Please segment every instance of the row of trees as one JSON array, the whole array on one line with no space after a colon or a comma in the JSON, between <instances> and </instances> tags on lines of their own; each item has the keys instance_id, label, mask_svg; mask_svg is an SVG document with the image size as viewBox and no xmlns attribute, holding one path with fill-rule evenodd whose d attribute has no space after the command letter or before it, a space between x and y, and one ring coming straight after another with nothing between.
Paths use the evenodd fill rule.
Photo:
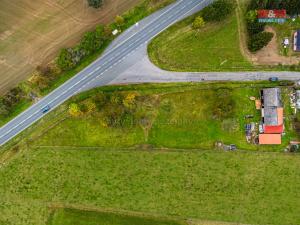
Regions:
<instances>
[{"instance_id":1,"label":"row of trees","mask_svg":"<svg viewBox=\"0 0 300 225\"><path fill-rule=\"evenodd\" d=\"M213 3L207 7L206 7L201 11L200 15L195 18L192 24L192 28L195 30L200 30L204 25L205 27L206 21L211 22L224 20L227 16L231 14L235 7L234 3L230 0L218 0Z\"/></svg>"},{"instance_id":2,"label":"row of trees","mask_svg":"<svg viewBox=\"0 0 300 225\"><path fill-rule=\"evenodd\" d=\"M88 99L81 101L74 102L69 105L69 115L73 117L81 117L90 115L92 113L99 113L99 118L101 118L101 124L105 127L117 127L121 126L125 124L128 126L130 122L131 125L137 124L143 127L147 125L151 119L152 116L151 111L154 100L153 96L141 96L136 92L128 92L124 93L120 92L106 93L101 92L96 94L92 97Z\"/></svg>"},{"instance_id":3,"label":"row of trees","mask_svg":"<svg viewBox=\"0 0 300 225\"><path fill-rule=\"evenodd\" d=\"M251 52L255 52L261 49L267 45L272 39L273 37L273 33L264 31L265 27L266 24L264 23L259 22L257 16L257 11L255 10L249 10L246 15L246 20L248 35L248 48Z\"/></svg>"},{"instance_id":4,"label":"row of trees","mask_svg":"<svg viewBox=\"0 0 300 225\"><path fill-rule=\"evenodd\" d=\"M111 39L112 31L111 27L109 26L98 25L95 30L86 32L79 44L74 47L70 48L65 48L61 50L57 58L56 63L59 68L63 71L69 70L73 68L77 65L86 57L96 52L104 47L105 42ZM122 16L117 15L115 19L115 24L119 27L121 26L126 22Z\"/></svg>"},{"instance_id":5,"label":"row of trees","mask_svg":"<svg viewBox=\"0 0 300 225\"><path fill-rule=\"evenodd\" d=\"M201 15L205 21L221 21L223 20L234 11L235 5L232 0L218 0L206 7L202 10Z\"/></svg>"},{"instance_id":6,"label":"row of trees","mask_svg":"<svg viewBox=\"0 0 300 225\"><path fill-rule=\"evenodd\" d=\"M57 65L61 70L65 71L73 68L82 61L83 58L87 56L92 54L98 50L102 48L105 41L110 38L111 31L109 27L105 27L102 25L98 25L94 31L90 31L86 33L85 34L79 44L72 48L65 48L61 50L58 57L56 61Z\"/></svg>"},{"instance_id":7,"label":"row of trees","mask_svg":"<svg viewBox=\"0 0 300 225\"><path fill-rule=\"evenodd\" d=\"M21 88L17 87L12 89L8 92L2 97L0 99L0 116L7 116L20 101L27 99L27 95L26 94Z\"/></svg>"}]
</instances>

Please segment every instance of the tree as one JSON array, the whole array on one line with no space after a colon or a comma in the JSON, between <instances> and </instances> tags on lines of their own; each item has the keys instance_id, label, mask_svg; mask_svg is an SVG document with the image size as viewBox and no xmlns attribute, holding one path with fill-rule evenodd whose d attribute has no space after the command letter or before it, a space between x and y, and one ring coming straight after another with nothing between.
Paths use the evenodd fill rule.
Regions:
<instances>
[{"instance_id":1,"label":"tree","mask_svg":"<svg viewBox=\"0 0 300 225\"><path fill-rule=\"evenodd\" d=\"M79 105L75 103L71 103L69 107L69 110L68 111L70 115L74 117L78 117L82 115L82 113L79 106L77 106Z\"/></svg>"},{"instance_id":2,"label":"tree","mask_svg":"<svg viewBox=\"0 0 300 225\"><path fill-rule=\"evenodd\" d=\"M97 93L94 97L94 100L96 105L99 111L100 110L107 104L107 96L102 92Z\"/></svg>"},{"instance_id":3,"label":"tree","mask_svg":"<svg viewBox=\"0 0 300 225\"><path fill-rule=\"evenodd\" d=\"M257 14L258 16L257 11L258 10L251 10L249 11L248 11L246 15L246 19L248 23L254 23L257 19Z\"/></svg>"},{"instance_id":4,"label":"tree","mask_svg":"<svg viewBox=\"0 0 300 225\"><path fill-rule=\"evenodd\" d=\"M119 94L119 92L113 92L115 93L111 94L110 98L110 102L113 104L117 105L121 103L122 101L122 96L123 95Z\"/></svg>"},{"instance_id":5,"label":"tree","mask_svg":"<svg viewBox=\"0 0 300 225\"><path fill-rule=\"evenodd\" d=\"M200 16L196 17L192 25L193 29L198 29L202 28L205 24L205 23L204 19Z\"/></svg>"},{"instance_id":6,"label":"tree","mask_svg":"<svg viewBox=\"0 0 300 225\"><path fill-rule=\"evenodd\" d=\"M7 107L4 103L2 98L0 98L0 114L1 116L5 116L9 113L9 109Z\"/></svg>"},{"instance_id":7,"label":"tree","mask_svg":"<svg viewBox=\"0 0 300 225\"><path fill-rule=\"evenodd\" d=\"M217 0L209 6L203 9L202 12L202 17L203 17L205 21L221 21L231 14L234 9L234 3L231 1L233 0Z\"/></svg>"},{"instance_id":8,"label":"tree","mask_svg":"<svg viewBox=\"0 0 300 225\"><path fill-rule=\"evenodd\" d=\"M251 52L255 52L261 49L267 45L272 39L274 34L270 32L262 32L257 34L256 34L251 37L250 37L248 45L248 47Z\"/></svg>"},{"instance_id":9,"label":"tree","mask_svg":"<svg viewBox=\"0 0 300 225\"><path fill-rule=\"evenodd\" d=\"M115 19L115 23L119 26L123 25L124 23L125 22L123 17L119 15L117 15Z\"/></svg>"},{"instance_id":10,"label":"tree","mask_svg":"<svg viewBox=\"0 0 300 225\"><path fill-rule=\"evenodd\" d=\"M64 48L64 49L61 50L58 57L56 61L58 67L62 70L68 70L72 68L74 66L72 58L72 55L69 50Z\"/></svg>"},{"instance_id":11,"label":"tree","mask_svg":"<svg viewBox=\"0 0 300 225\"><path fill-rule=\"evenodd\" d=\"M89 7L90 6L96 8L100 8L102 6L103 0L88 0Z\"/></svg>"},{"instance_id":12,"label":"tree","mask_svg":"<svg viewBox=\"0 0 300 225\"><path fill-rule=\"evenodd\" d=\"M128 108L132 108L133 104L134 106L135 100L135 99L137 95L136 93L128 93L124 99L123 100L123 105Z\"/></svg>"},{"instance_id":13,"label":"tree","mask_svg":"<svg viewBox=\"0 0 300 225\"><path fill-rule=\"evenodd\" d=\"M86 32L82 39L80 43L80 48L84 50L87 55L91 54L92 53L97 49L96 42L96 37L95 32L93 32L89 31L91 32Z\"/></svg>"},{"instance_id":14,"label":"tree","mask_svg":"<svg viewBox=\"0 0 300 225\"><path fill-rule=\"evenodd\" d=\"M92 113L94 110L95 112L96 106L95 102L91 99L89 99L85 101L84 104L86 111L86 113Z\"/></svg>"},{"instance_id":15,"label":"tree","mask_svg":"<svg viewBox=\"0 0 300 225\"><path fill-rule=\"evenodd\" d=\"M112 32L112 30L110 26L108 25L104 27L104 36L107 40L110 36L111 38Z\"/></svg>"}]
</instances>

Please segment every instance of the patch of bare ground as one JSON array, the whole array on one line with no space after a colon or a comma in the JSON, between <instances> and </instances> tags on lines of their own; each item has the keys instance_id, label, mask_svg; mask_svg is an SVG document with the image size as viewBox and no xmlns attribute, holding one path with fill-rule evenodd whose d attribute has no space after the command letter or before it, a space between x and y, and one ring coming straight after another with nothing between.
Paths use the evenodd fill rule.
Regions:
<instances>
[{"instance_id":1,"label":"patch of bare ground","mask_svg":"<svg viewBox=\"0 0 300 225\"><path fill-rule=\"evenodd\" d=\"M288 65L299 64L300 62L300 58L297 56L283 56L279 53L277 37L275 30L270 26L266 26L265 31L270 32L274 34L274 36L267 46L257 52L258 53L253 54L254 57L252 58L253 62L254 63L258 65L279 65L277 64Z\"/></svg>"},{"instance_id":2,"label":"patch of bare ground","mask_svg":"<svg viewBox=\"0 0 300 225\"><path fill-rule=\"evenodd\" d=\"M139 0L105 0L103 8L95 9L88 7L86 0L67 0L63 1L57 0L38 0L34 1L24 0L1 0L0 5L0 94L27 78L37 65L51 61L62 47L72 46L79 41L83 33L94 28L98 24L112 22L116 15L121 14L128 10L141 1Z\"/></svg>"},{"instance_id":3,"label":"patch of bare ground","mask_svg":"<svg viewBox=\"0 0 300 225\"><path fill-rule=\"evenodd\" d=\"M300 64L300 57L296 56L284 56L280 55L278 47L278 42L276 33L274 29L270 26L266 26L265 31L272 32L274 36L270 43L265 47L254 54L249 51L247 45L247 32L245 24L243 21L244 19L244 13L245 9L242 7L249 3L249 0L236 0L237 4L237 11L236 11L238 19L238 30L240 38L240 46L242 54L251 62L255 65L280 65L278 64L287 65Z\"/></svg>"}]
</instances>

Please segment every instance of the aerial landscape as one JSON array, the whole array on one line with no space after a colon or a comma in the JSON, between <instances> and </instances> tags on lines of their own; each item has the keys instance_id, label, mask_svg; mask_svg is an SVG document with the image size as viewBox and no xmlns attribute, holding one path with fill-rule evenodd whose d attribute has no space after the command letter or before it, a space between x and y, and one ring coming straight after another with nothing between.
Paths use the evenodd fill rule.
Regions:
<instances>
[{"instance_id":1,"label":"aerial landscape","mask_svg":"<svg viewBox=\"0 0 300 225\"><path fill-rule=\"evenodd\" d=\"M300 0L62 0L30 1L2 0L0 4L0 212L0 225L257 225L300 225Z\"/></svg>"}]
</instances>

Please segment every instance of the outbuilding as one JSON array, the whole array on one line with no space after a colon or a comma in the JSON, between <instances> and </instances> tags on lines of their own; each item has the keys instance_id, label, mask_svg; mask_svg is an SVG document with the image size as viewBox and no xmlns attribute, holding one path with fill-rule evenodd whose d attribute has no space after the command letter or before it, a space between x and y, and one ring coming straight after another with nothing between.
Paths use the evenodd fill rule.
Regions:
<instances>
[{"instance_id":1,"label":"outbuilding","mask_svg":"<svg viewBox=\"0 0 300 225\"><path fill-rule=\"evenodd\" d=\"M262 145L280 145L281 143L281 134L259 134L259 144Z\"/></svg>"},{"instance_id":2,"label":"outbuilding","mask_svg":"<svg viewBox=\"0 0 300 225\"><path fill-rule=\"evenodd\" d=\"M294 43L293 50L296 51L300 51L300 30L297 30L294 34Z\"/></svg>"},{"instance_id":3,"label":"outbuilding","mask_svg":"<svg viewBox=\"0 0 300 225\"><path fill-rule=\"evenodd\" d=\"M281 97L281 88L266 88L261 91L261 99L262 105L261 109L262 123L260 131L259 140L259 144L265 145L266 144L281 144L281 136L284 130L283 115L283 107Z\"/></svg>"}]
</instances>

